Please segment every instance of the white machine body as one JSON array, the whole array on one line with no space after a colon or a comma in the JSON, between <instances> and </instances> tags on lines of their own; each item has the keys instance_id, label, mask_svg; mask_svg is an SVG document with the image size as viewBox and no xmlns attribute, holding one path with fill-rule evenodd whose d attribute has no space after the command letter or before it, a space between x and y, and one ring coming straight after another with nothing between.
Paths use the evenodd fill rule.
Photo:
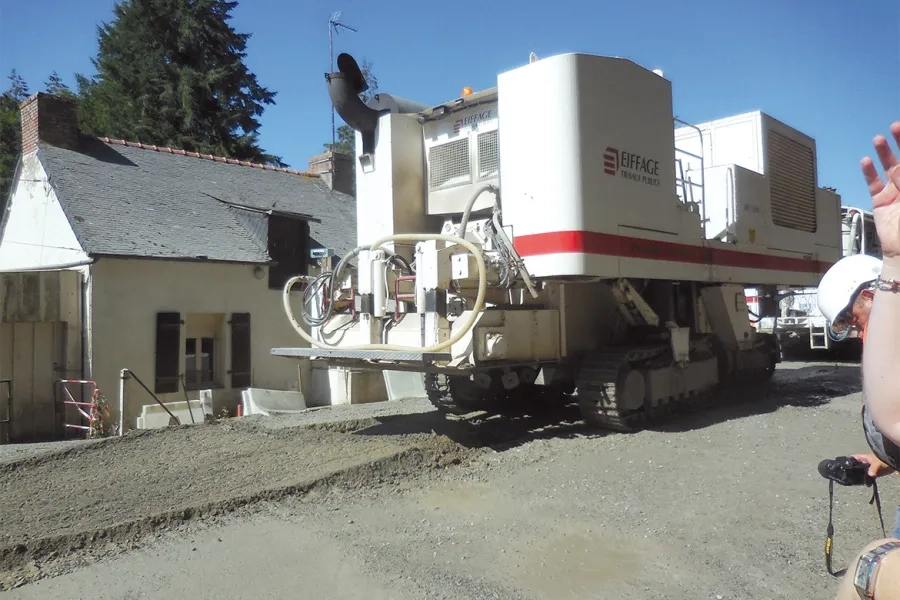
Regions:
<instances>
[{"instance_id":1,"label":"white machine body","mask_svg":"<svg viewBox=\"0 0 900 600\"><path fill-rule=\"evenodd\" d=\"M401 100L366 106L356 96L365 85L352 57L342 54L337 60L342 72L325 74L334 108L356 131L357 249L314 286L324 291L325 318L307 318L308 332L290 315L288 284L284 303L293 327L312 347L273 350L273 354L319 360L351 368L417 371L449 378L447 388L458 404L536 385L573 385L587 417L613 425L652 414L706 391L738 373L771 373L779 358L772 338L753 329L744 289L811 288L841 255L840 196L818 185L815 140L759 111L693 126L674 119L670 80L623 58L576 54L551 56L499 74L496 86L431 108Z\"/></svg>"},{"instance_id":2,"label":"white machine body","mask_svg":"<svg viewBox=\"0 0 900 600\"><path fill-rule=\"evenodd\" d=\"M499 75L497 88L460 112L432 110L424 127L428 174L427 203L429 214L461 213L472 188L488 181L502 188L504 221L527 268L535 277L604 276L664 277L703 281L814 285L829 264L839 257L839 197L817 186L816 149L812 139L760 112L689 127L673 128L671 82L625 59L572 54L547 58ZM491 206L492 198L483 197L475 209Z\"/></svg>"}]
</instances>

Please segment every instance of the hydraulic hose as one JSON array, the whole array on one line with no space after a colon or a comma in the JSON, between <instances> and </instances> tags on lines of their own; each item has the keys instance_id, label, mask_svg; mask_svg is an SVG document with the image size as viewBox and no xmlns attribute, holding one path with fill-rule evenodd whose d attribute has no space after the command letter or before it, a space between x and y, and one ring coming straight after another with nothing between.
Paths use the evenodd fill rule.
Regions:
<instances>
[{"instance_id":1,"label":"hydraulic hose","mask_svg":"<svg viewBox=\"0 0 900 600\"><path fill-rule=\"evenodd\" d=\"M519 268L519 272L522 277L523 281L533 298L538 299L538 294L531 280L530 275L525 267L521 257L515 249L513 244L503 229L499 219L499 211L493 213L492 219L496 232L512 256L516 264Z\"/></svg>"},{"instance_id":2,"label":"hydraulic hose","mask_svg":"<svg viewBox=\"0 0 900 600\"><path fill-rule=\"evenodd\" d=\"M301 317L311 327L323 326L331 318L333 311L333 303L329 300L324 314L315 318L307 314L305 309L308 303L310 291L323 282L328 279L328 289L333 290L347 264L362 251L369 249L369 246L359 246L344 255L334 270L330 272L325 272L312 279L303 294ZM388 249L383 249L389 260L400 262L403 267L410 273L414 273L412 266L401 256Z\"/></svg>"},{"instance_id":3,"label":"hydraulic hose","mask_svg":"<svg viewBox=\"0 0 900 600\"><path fill-rule=\"evenodd\" d=\"M475 257L479 276L478 292L468 320L458 332L446 340L429 347L406 346L387 344L370 344L354 346L335 346L318 341L306 332L294 316L290 302L290 293L293 286L306 276L296 276L289 279L283 288L283 305L285 313L296 332L312 346L324 349L365 350L383 350L388 351L434 353L450 348L473 328L479 312L483 308L487 285L487 271L481 252L470 242L460 237L444 234L397 234L377 239L368 250L375 251L388 242L413 242L430 240L454 243L466 248Z\"/></svg>"},{"instance_id":4,"label":"hydraulic hose","mask_svg":"<svg viewBox=\"0 0 900 600\"><path fill-rule=\"evenodd\" d=\"M464 210L460 225L460 235L464 237L466 234L466 228L475 204L477 200L484 192L489 191L493 192L495 196L499 193L497 187L492 184L485 184L475 191L469 200Z\"/></svg>"}]
</instances>

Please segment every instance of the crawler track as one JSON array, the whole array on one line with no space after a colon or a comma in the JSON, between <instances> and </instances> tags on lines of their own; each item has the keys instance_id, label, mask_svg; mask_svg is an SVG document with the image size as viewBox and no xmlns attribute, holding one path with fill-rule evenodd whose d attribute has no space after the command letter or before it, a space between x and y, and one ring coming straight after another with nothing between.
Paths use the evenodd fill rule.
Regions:
<instances>
[{"instance_id":1,"label":"crawler track","mask_svg":"<svg viewBox=\"0 0 900 600\"><path fill-rule=\"evenodd\" d=\"M589 425L620 432L633 432L649 426L662 424L688 412L694 412L726 404L738 398L738 393L768 380L774 370L774 363L765 368L733 373L730 360L708 339L700 339L693 343L691 349L691 361L701 361L720 355L719 381L712 385L692 390L632 409L626 408L621 400L622 375L628 370L657 369L672 366L671 345L657 342L639 345L605 348L586 355L580 362L575 380L575 391L582 417ZM427 374L425 380L426 389L430 402L442 412L460 414L480 411L503 413L524 403L533 402L538 396L532 389L520 386L509 392L499 389L480 392L463 378L431 374ZM758 349L764 351L773 340L766 339Z\"/></svg>"},{"instance_id":2,"label":"crawler track","mask_svg":"<svg viewBox=\"0 0 900 600\"><path fill-rule=\"evenodd\" d=\"M774 370L774 365L764 369L743 371L738 375L731 375L720 370L720 380L716 385L687 392L677 396L671 396L654 405L645 404L638 409L626 410L618 401L620 390L620 375L624 369L662 368L671 365L671 353L669 345L661 345L626 347L595 352L585 357L579 369L576 381L577 396L582 415L589 424L616 431L632 432L648 426L661 424L681 414L715 407L723 404L736 396L732 392L768 380ZM692 347L692 360L703 360L714 356L714 352L704 345L698 343Z\"/></svg>"},{"instance_id":3,"label":"crawler track","mask_svg":"<svg viewBox=\"0 0 900 600\"><path fill-rule=\"evenodd\" d=\"M624 408L618 403L619 381L622 369L648 367L661 360L665 361L668 349L664 344L640 347L628 347L617 349L608 349L588 355L583 361L579 369L576 381L577 396L582 416L591 424L618 431L632 431L653 422L658 422L673 412L680 399L676 399L653 407L630 410Z\"/></svg>"}]
</instances>

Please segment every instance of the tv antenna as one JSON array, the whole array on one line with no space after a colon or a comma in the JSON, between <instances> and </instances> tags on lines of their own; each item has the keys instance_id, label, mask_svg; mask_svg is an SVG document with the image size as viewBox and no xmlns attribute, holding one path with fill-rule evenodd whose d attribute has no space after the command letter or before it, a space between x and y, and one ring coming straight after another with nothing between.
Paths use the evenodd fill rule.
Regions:
<instances>
[{"instance_id":1,"label":"tv antenna","mask_svg":"<svg viewBox=\"0 0 900 600\"><path fill-rule=\"evenodd\" d=\"M357 29L346 24L341 21L342 11L335 11L328 20L329 26L329 36L330 72L334 72L333 41L333 33L338 33L340 27L357 33ZM332 103L331 116L332 135L331 156L332 179L334 176L335 162L334 155L336 143L335 110Z\"/></svg>"}]
</instances>

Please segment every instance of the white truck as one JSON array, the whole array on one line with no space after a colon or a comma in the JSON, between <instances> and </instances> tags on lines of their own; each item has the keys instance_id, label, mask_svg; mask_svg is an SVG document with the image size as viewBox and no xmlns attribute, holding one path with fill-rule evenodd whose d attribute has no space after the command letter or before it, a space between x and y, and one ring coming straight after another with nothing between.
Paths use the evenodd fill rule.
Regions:
<instances>
[{"instance_id":1,"label":"white truck","mask_svg":"<svg viewBox=\"0 0 900 600\"><path fill-rule=\"evenodd\" d=\"M817 307L817 287L777 290L775 298L777 302L774 314L761 314L760 289L747 288L745 292L752 324L757 332L775 334L784 350L799 348L828 351L851 344L859 345L852 337L837 343L826 333L826 320ZM875 228L872 212L854 207L842 206L841 212L842 256L865 254L881 258L881 246Z\"/></svg>"}]
</instances>

